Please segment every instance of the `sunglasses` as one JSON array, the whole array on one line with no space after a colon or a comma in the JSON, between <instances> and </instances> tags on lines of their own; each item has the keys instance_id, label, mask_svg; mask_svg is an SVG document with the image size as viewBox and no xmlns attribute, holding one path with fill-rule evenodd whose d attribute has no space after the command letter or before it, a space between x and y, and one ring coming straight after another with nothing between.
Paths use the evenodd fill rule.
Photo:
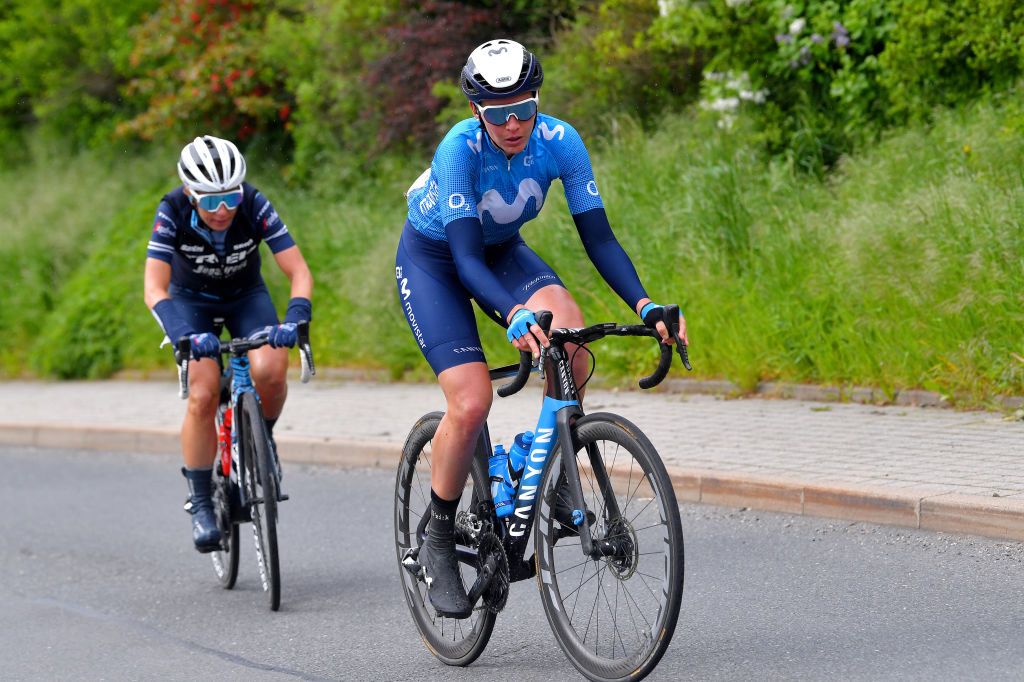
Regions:
<instances>
[{"instance_id":1,"label":"sunglasses","mask_svg":"<svg viewBox=\"0 0 1024 682\"><path fill-rule=\"evenodd\" d=\"M226 192L202 194L193 191L192 195L195 201L195 205L204 210L210 212L215 212L223 205L230 210L237 208L242 202L243 196L243 187L237 188Z\"/></svg>"},{"instance_id":2,"label":"sunglasses","mask_svg":"<svg viewBox=\"0 0 1024 682\"><path fill-rule=\"evenodd\" d=\"M486 121L494 125L504 125L514 115L518 121L528 120L537 114L538 108L538 97L536 96L518 102L509 104L486 106L477 105L477 109Z\"/></svg>"}]
</instances>

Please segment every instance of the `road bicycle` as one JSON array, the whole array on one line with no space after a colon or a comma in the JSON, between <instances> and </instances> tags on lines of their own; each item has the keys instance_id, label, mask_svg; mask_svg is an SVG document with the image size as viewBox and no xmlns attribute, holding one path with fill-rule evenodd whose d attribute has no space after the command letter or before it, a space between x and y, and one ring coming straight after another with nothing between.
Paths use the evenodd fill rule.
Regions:
<instances>
[{"instance_id":1,"label":"road bicycle","mask_svg":"<svg viewBox=\"0 0 1024 682\"><path fill-rule=\"evenodd\" d=\"M555 329L547 332L551 347L543 349L535 369L530 353L521 353L519 364L489 370L492 380L515 378L496 392L503 398L521 390L533 370L547 378L555 396L545 396L511 515L499 519L491 496L488 460L492 452L486 424L478 441L470 473L456 519L457 554L464 584L474 609L470 619L456 620L440 616L431 606L418 555L429 521L432 441L443 413L434 411L420 418L408 435L397 474L394 527L402 590L418 631L431 653L448 665L467 666L486 648L497 615L507 604L510 583L536 576L546 618L558 643L572 664L590 680L639 680L657 665L674 634L683 588L684 549L679 511L672 483L655 448L641 430L625 418L609 413L583 414L566 343L595 356L585 345L608 336L661 337L647 326L604 323L580 329ZM666 377L672 362L673 346L662 343L658 369L638 382L642 389L654 388ZM683 366L692 369L676 323L670 329ZM551 322L550 312L538 313L538 323L547 331ZM666 307L665 319L678 320L678 308ZM534 535L532 560L525 559L532 528Z\"/></svg>"},{"instance_id":2,"label":"road bicycle","mask_svg":"<svg viewBox=\"0 0 1024 682\"><path fill-rule=\"evenodd\" d=\"M216 419L218 438L218 454L214 467L213 496L214 510L221 536L220 548L211 552L214 571L224 589L232 589L236 583L239 564L240 524L251 522L261 587L273 612L280 608L281 583L277 533L278 503L289 499L281 490L281 468L275 445L265 424L259 396L252 382L247 352L268 344L267 333L260 332L248 338L237 338L221 343L221 355L230 357L227 362L218 357L221 368L221 387ZM301 367L301 382L306 383L315 373L308 322L297 325ZM175 352L179 373L179 398L188 398L188 367L190 355L189 338L180 339ZM220 323L214 332L220 335Z\"/></svg>"}]
</instances>

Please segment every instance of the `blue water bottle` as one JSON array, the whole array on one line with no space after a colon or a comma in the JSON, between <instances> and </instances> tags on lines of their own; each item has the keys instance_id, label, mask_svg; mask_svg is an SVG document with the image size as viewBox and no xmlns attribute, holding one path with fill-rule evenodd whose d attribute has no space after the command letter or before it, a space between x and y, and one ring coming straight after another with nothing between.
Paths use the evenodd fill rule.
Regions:
<instances>
[{"instance_id":1,"label":"blue water bottle","mask_svg":"<svg viewBox=\"0 0 1024 682\"><path fill-rule=\"evenodd\" d=\"M509 452L503 483L496 499L496 513L501 518L511 515L514 509L514 501L519 482L527 460L534 436L531 430L517 435ZM502 499L503 504L499 509L497 499Z\"/></svg>"},{"instance_id":2,"label":"blue water bottle","mask_svg":"<svg viewBox=\"0 0 1024 682\"><path fill-rule=\"evenodd\" d=\"M493 455L489 457L489 475L492 500L499 517L507 516L511 509L512 499L504 494L504 480L508 463L508 454L504 449L503 445L499 443L495 446ZM503 514L502 512L503 507L510 507Z\"/></svg>"}]
</instances>

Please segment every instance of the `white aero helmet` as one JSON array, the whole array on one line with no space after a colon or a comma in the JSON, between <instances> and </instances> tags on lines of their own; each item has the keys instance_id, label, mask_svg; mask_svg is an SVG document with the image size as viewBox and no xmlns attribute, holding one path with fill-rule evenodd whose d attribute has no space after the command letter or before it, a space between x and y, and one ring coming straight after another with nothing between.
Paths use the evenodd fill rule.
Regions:
<instances>
[{"instance_id":1,"label":"white aero helmet","mask_svg":"<svg viewBox=\"0 0 1024 682\"><path fill-rule=\"evenodd\" d=\"M512 96L528 91L539 90L543 82L543 72L538 58L516 41L505 39L498 39L483 43L471 53L462 71L460 81L463 92L471 102L479 103L484 100Z\"/></svg>"},{"instance_id":2,"label":"white aero helmet","mask_svg":"<svg viewBox=\"0 0 1024 682\"><path fill-rule=\"evenodd\" d=\"M238 186L244 181L246 174L246 164L243 156L232 142L208 135L196 138L182 149L177 168L179 176L184 185L193 191L201 193L222 192Z\"/></svg>"}]
</instances>

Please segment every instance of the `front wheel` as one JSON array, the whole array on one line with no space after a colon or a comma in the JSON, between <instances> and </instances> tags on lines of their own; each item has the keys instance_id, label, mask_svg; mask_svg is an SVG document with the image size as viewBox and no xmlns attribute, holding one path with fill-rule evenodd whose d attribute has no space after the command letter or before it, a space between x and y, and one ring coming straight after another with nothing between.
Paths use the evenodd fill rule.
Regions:
<instances>
[{"instance_id":1,"label":"front wheel","mask_svg":"<svg viewBox=\"0 0 1024 682\"><path fill-rule=\"evenodd\" d=\"M544 477L534 540L538 582L545 613L558 643L574 666L591 681L638 680L648 675L662 657L674 633L682 597L684 552L680 516L671 481L654 447L635 425L615 414L597 413L583 417L574 425L574 462L563 462L561 447L557 448ZM571 523L572 511L563 465L575 466L580 476L594 550L584 556L577 527Z\"/></svg>"},{"instance_id":2,"label":"front wheel","mask_svg":"<svg viewBox=\"0 0 1024 682\"><path fill-rule=\"evenodd\" d=\"M241 414L244 421L242 439L245 445L242 458L243 465L240 474L243 480L251 511L254 541L261 586L267 596L271 611L279 610L281 589L277 531L277 482L274 472L273 456L265 423L254 393L244 393L240 396Z\"/></svg>"},{"instance_id":3,"label":"front wheel","mask_svg":"<svg viewBox=\"0 0 1024 682\"><path fill-rule=\"evenodd\" d=\"M429 650L440 660L448 665L466 666L476 660L486 647L497 615L481 602L476 605L469 619L462 620L443 617L435 611L428 597L426 585L402 564L410 551L415 551L421 543L429 517L431 494L431 467L433 439L443 414L436 411L424 416L414 425L404 445L396 481L395 514L396 551L403 592L415 624ZM486 491L489 482L478 461L474 461L472 471L461 499L458 514L461 519L476 511L474 491ZM477 576L476 565L460 560L464 587L472 586ZM462 546L465 537L457 542Z\"/></svg>"}]
</instances>

